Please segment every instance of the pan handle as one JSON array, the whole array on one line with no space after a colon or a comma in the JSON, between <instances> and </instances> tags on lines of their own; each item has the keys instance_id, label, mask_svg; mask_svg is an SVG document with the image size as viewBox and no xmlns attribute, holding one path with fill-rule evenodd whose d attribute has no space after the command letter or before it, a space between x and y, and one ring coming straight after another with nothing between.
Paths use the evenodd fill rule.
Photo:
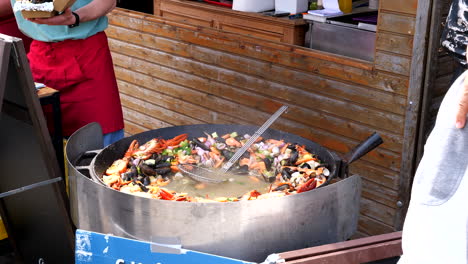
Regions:
<instances>
[{"instance_id":1,"label":"pan handle","mask_svg":"<svg viewBox=\"0 0 468 264\"><path fill-rule=\"evenodd\" d=\"M343 160L346 164L350 164L363 156L383 143L383 140L377 132L375 132L365 140L362 142L352 150L343 156Z\"/></svg>"},{"instance_id":2,"label":"pan handle","mask_svg":"<svg viewBox=\"0 0 468 264\"><path fill-rule=\"evenodd\" d=\"M90 160L90 163L86 165L75 166L75 170L76 169L81 172L85 171L88 172L84 175L90 175L92 179L93 172L92 174L91 171L93 164L94 157L102 151L102 149L97 149L99 150L92 150L84 152L79 158L78 160L84 160L82 159ZM75 162L75 163L76 164L78 161Z\"/></svg>"}]
</instances>

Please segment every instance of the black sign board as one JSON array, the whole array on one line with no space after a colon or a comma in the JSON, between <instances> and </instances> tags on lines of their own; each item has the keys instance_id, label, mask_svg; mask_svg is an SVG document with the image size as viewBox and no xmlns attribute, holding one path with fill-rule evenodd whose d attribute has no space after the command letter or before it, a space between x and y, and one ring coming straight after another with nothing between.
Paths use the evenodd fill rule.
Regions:
<instances>
[{"instance_id":1,"label":"black sign board","mask_svg":"<svg viewBox=\"0 0 468 264\"><path fill-rule=\"evenodd\" d=\"M0 34L0 169L0 208L9 238L12 243L18 262L29 263L74 263L74 240L73 227L68 214L67 198L60 168L47 127L29 66L22 40Z\"/></svg>"}]
</instances>

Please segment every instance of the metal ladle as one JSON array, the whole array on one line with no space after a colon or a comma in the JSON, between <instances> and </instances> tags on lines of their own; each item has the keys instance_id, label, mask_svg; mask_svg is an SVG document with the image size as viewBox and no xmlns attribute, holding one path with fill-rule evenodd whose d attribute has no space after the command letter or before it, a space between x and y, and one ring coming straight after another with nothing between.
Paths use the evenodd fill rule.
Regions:
<instances>
[{"instance_id":1,"label":"metal ladle","mask_svg":"<svg viewBox=\"0 0 468 264\"><path fill-rule=\"evenodd\" d=\"M178 167L182 173L188 176L197 181L207 183L220 183L225 181L228 179L224 179L220 176L227 173L232 166L232 165L236 163L239 159L247 150L283 113L287 110L288 106L282 106L254 133L242 147L238 149L232 157L224 164L220 170L214 171L210 169L202 167L192 164L179 164Z\"/></svg>"}]
</instances>

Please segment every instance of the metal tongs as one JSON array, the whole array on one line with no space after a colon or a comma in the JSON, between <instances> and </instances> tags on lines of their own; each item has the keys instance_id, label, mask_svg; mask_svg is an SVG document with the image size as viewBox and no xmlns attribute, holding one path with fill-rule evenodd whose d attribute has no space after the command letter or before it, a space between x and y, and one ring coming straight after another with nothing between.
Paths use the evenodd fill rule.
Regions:
<instances>
[{"instance_id":1,"label":"metal tongs","mask_svg":"<svg viewBox=\"0 0 468 264\"><path fill-rule=\"evenodd\" d=\"M287 110L288 106L282 106L254 133L242 147L238 149L232 157L224 164L220 170L213 171L209 168L203 167L193 164L179 164L178 167L182 173L197 181L205 183L220 183L228 180L224 176L229 170L250 147L278 118L280 116Z\"/></svg>"}]
</instances>

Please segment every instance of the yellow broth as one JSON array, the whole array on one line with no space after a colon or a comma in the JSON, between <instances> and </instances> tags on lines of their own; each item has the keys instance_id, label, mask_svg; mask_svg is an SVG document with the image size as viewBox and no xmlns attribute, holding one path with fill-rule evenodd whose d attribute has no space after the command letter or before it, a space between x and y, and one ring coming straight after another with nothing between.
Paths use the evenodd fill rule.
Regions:
<instances>
[{"instance_id":1,"label":"yellow broth","mask_svg":"<svg viewBox=\"0 0 468 264\"><path fill-rule=\"evenodd\" d=\"M227 198L234 197L238 198L251 191L256 190L263 194L268 192L271 184L266 182L262 179L256 177L258 180L254 180L250 177L255 177L254 176L227 174L227 176L223 176L224 181L220 183L200 183L186 176L181 178L175 177L171 181L165 188L172 190L174 190L179 193L186 193L192 197L199 197L213 199L220 197L225 197Z\"/></svg>"}]
</instances>

